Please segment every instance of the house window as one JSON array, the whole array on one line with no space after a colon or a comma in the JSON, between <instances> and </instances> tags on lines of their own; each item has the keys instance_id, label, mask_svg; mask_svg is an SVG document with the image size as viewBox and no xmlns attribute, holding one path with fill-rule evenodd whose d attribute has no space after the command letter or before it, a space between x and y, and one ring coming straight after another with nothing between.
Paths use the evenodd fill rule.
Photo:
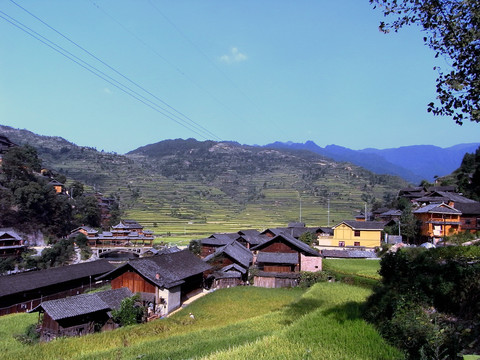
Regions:
<instances>
[{"instance_id":1,"label":"house window","mask_svg":"<svg viewBox=\"0 0 480 360\"><path fill-rule=\"evenodd\" d=\"M338 246L341 247L345 247L345 241L339 241Z\"/></svg>"},{"instance_id":2,"label":"house window","mask_svg":"<svg viewBox=\"0 0 480 360\"><path fill-rule=\"evenodd\" d=\"M360 246L360 242L354 242L354 246Z\"/></svg>"},{"instance_id":3,"label":"house window","mask_svg":"<svg viewBox=\"0 0 480 360\"><path fill-rule=\"evenodd\" d=\"M355 238L356 237L360 237L360 230L355 230L354 233Z\"/></svg>"}]
</instances>

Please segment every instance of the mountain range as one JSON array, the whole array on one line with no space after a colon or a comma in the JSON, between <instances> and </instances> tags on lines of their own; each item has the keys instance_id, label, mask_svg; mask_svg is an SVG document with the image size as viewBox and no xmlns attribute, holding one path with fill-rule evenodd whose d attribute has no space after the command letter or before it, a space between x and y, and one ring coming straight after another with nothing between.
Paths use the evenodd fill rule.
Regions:
<instances>
[{"instance_id":1,"label":"mountain range","mask_svg":"<svg viewBox=\"0 0 480 360\"><path fill-rule=\"evenodd\" d=\"M40 136L29 131L0 126L0 133L19 145L28 143L36 148L46 167L67 176L67 188L75 179L86 183L89 192L94 189L118 200L126 217L140 221L142 225L161 228L163 232L174 233L227 231L242 228L263 228L273 226L284 226L291 221L301 221L314 225L331 225L342 219L350 219L367 204L371 207L375 202L391 199L397 194L399 189L408 185L402 178L389 175L378 175L361 167L345 162L340 163L311 151L290 149L277 149L243 145L232 142L198 141L194 139L167 140L141 147L123 155L99 151L93 148L79 146L59 137Z\"/></svg>"},{"instance_id":2,"label":"mountain range","mask_svg":"<svg viewBox=\"0 0 480 360\"><path fill-rule=\"evenodd\" d=\"M362 167L378 174L388 174L398 176L414 184L419 184L423 179L431 182L437 177L441 177L450 174L459 167L465 153L474 153L476 149L480 146L480 143L473 143L461 144L446 148L430 145L424 145L406 146L397 148L383 149L368 148L361 150L352 150L341 146L333 145L329 145L323 148L319 146L312 141L308 141L304 143L277 142L263 146L269 148L307 150L332 159L336 161L349 162Z\"/></svg>"}]
</instances>

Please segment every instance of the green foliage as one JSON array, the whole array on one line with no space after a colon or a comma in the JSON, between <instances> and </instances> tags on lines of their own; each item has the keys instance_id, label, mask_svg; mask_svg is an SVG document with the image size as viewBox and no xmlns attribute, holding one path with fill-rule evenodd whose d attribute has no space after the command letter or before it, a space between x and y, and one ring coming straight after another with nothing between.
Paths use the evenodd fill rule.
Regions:
<instances>
[{"instance_id":1,"label":"green foliage","mask_svg":"<svg viewBox=\"0 0 480 360\"><path fill-rule=\"evenodd\" d=\"M317 272L301 272L301 276L299 282L299 286L302 288L306 288L310 287L319 282L324 282L328 281L331 276L328 272L324 271L321 271Z\"/></svg>"},{"instance_id":2,"label":"green foliage","mask_svg":"<svg viewBox=\"0 0 480 360\"><path fill-rule=\"evenodd\" d=\"M315 245L316 239L317 241L315 234L311 232L304 232L299 238L299 240L307 244L307 245L311 246Z\"/></svg>"},{"instance_id":3,"label":"green foliage","mask_svg":"<svg viewBox=\"0 0 480 360\"><path fill-rule=\"evenodd\" d=\"M406 243L414 244L417 243L420 238L420 229L421 223L413 214L411 205L410 204L404 208L400 217L400 228L398 233L402 235L402 237Z\"/></svg>"},{"instance_id":4,"label":"green foliage","mask_svg":"<svg viewBox=\"0 0 480 360\"><path fill-rule=\"evenodd\" d=\"M14 335L14 338L20 342L27 345L32 345L38 343L40 339L40 335L38 331L37 330L37 325L35 324L30 324L26 329L24 333Z\"/></svg>"},{"instance_id":5,"label":"green foliage","mask_svg":"<svg viewBox=\"0 0 480 360\"><path fill-rule=\"evenodd\" d=\"M477 201L480 200L480 148L478 148L474 154L465 154L461 164L460 168L454 172L455 179L460 192L461 192L466 196Z\"/></svg>"},{"instance_id":6,"label":"green foliage","mask_svg":"<svg viewBox=\"0 0 480 360\"><path fill-rule=\"evenodd\" d=\"M57 194L50 184L51 177L39 174L42 162L38 156L36 149L29 145L12 148L4 155L0 175L0 227L14 227L25 232L38 230L55 237L64 237L74 228L81 225L88 225L94 227L100 226L100 209L94 196L83 195L83 184L75 180L72 186L73 199L64 194ZM61 182L65 182L66 176L46 170L45 174L53 176Z\"/></svg>"},{"instance_id":7,"label":"green foliage","mask_svg":"<svg viewBox=\"0 0 480 360\"><path fill-rule=\"evenodd\" d=\"M112 311L112 316L113 320L121 326L125 326L137 324L142 322L143 317L145 313L145 309L137 304L140 298L139 293L131 297L128 297L122 300L120 308Z\"/></svg>"},{"instance_id":8,"label":"green foliage","mask_svg":"<svg viewBox=\"0 0 480 360\"><path fill-rule=\"evenodd\" d=\"M191 240L188 246L189 251L196 255L200 255L201 251L201 241L199 240Z\"/></svg>"},{"instance_id":9,"label":"green foliage","mask_svg":"<svg viewBox=\"0 0 480 360\"><path fill-rule=\"evenodd\" d=\"M15 269L15 259L11 257L9 258L0 258L0 274L5 273L8 271L10 271Z\"/></svg>"},{"instance_id":10,"label":"green foliage","mask_svg":"<svg viewBox=\"0 0 480 360\"><path fill-rule=\"evenodd\" d=\"M454 358L458 352L463 351L467 353L480 349L478 338L480 331L479 319L480 299L480 284L478 280L480 273L480 248L472 246L466 247L457 246L432 249L417 248L400 250L395 253L386 253L382 259L380 274L383 278L380 286L376 287L374 294L368 299L365 315L367 319L376 325L379 330L390 342L405 349L411 359L426 358Z\"/></svg>"},{"instance_id":11,"label":"green foliage","mask_svg":"<svg viewBox=\"0 0 480 360\"><path fill-rule=\"evenodd\" d=\"M6 185L13 190L22 185L29 182L34 181L36 175L35 174L40 172L42 163L38 156L37 151L35 148L29 145L20 146L11 148L3 155L2 164L2 171L4 175Z\"/></svg>"},{"instance_id":12,"label":"green foliage","mask_svg":"<svg viewBox=\"0 0 480 360\"><path fill-rule=\"evenodd\" d=\"M400 28L413 24L421 25L425 35L423 39L426 45L436 52L436 57L443 56L447 61L447 67L436 67L438 74L436 82L437 98L440 102L439 106L432 102L428 106L428 111L436 115L452 117L460 126L466 120L480 122L480 66L480 50L479 46L480 36L479 28L480 10L477 1L454 0L452 1L370 0L370 4L378 4L383 11L385 16L399 16L389 24L381 23L380 30L388 33L391 29L397 32Z\"/></svg>"}]
</instances>

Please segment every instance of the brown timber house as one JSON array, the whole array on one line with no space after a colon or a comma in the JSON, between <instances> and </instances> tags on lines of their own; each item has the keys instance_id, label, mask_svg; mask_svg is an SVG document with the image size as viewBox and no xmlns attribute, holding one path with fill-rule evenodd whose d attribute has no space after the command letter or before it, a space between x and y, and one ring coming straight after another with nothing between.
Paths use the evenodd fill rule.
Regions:
<instances>
[{"instance_id":1,"label":"brown timber house","mask_svg":"<svg viewBox=\"0 0 480 360\"><path fill-rule=\"evenodd\" d=\"M0 315L28 311L39 305L42 301L61 298L79 294L92 287L96 287L102 284L95 282L95 278L112 270L115 267L105 260L99 260L90 262L47 269L43 270L31 271L17 274L0 276Z\"/></svg>"}]
</instances>

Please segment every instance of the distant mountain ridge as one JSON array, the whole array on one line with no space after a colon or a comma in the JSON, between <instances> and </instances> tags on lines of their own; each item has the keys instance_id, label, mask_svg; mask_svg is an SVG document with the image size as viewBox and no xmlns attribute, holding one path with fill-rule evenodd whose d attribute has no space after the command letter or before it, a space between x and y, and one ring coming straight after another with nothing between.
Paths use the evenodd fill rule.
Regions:
<instances>
[{"instance_id":1,"label":"distant mountain ridge","mask_svg":"<svg viewBox=\"0 0 480 360\"><path fill-rule=\"evenodd\" d=\"M393 198L400 188L408 185L403 179L389 175L377 175L361 167L348 163L339 163L311 151L288 149L280 150L244 145L232 142L198 141L194 139L167 140L143 146L124 155L99 151L90 147L78 146L61 138L37 135L27 130L22 130L0 125L0 133L19 145L28 143L36 147L45 167L56 171L67 176L66 186L70 186L73 180L80 180L88 186L88 191L97 190L118 201L127 218L135 219L145 226L158 227L158 231L166 234L191 231L203 235L212 228L230 230L232 226L261 229L272 226L276 227L298 219L308 224L331 224L342 219L351 219L357 211L364 208L365 203L372 204L379 200Z\"/></svg>"},{"instance_id":2,"label":"distant mountain ridge","mask_svg":"<svg viewBox=\"0 0 480 360\"><path fill-rule=\"evenodd\" d=\"M287 143L277 142L263 146L267 148L286 149L307 150L332 159L336 161L346 161L362 167L378 174L386 174L399 176L412 183L417 184L424 180L433 181L436 175L440 177L450 174L459 167L465 153L473 153L480 145L480 143L473 143L461 144L446 148L443 148L431 145L423 145L407 146L396 148L382 149L368 148L360 150L352 150L341 146L333 145L329 145L324 148L320 147L312 141L308 141L303 144L288 142Z\"/></svg>"}]
</instances>

